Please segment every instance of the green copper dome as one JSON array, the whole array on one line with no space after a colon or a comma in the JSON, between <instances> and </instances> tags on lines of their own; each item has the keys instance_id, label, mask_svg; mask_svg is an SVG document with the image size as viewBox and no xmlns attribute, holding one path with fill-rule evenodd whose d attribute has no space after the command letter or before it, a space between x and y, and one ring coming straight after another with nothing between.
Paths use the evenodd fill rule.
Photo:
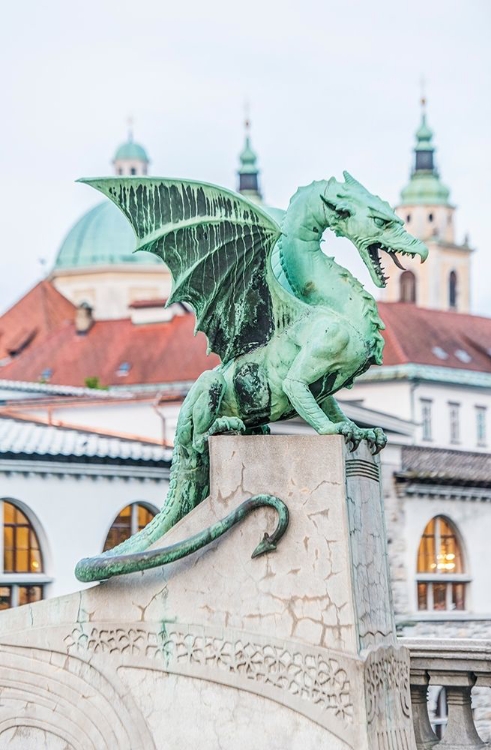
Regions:
<instances>
[{"instance_id":1,"label":"green copper dome","mask_svg":"<svg viewBox=\"0 0 491 750\"><path fill-rule=\"evenodd\" d=\"M438 176L430 173L425 174L416 172L412 175L410 183L401 191L401 203L408 205L447 205L449 201L450 192L448 188L442 184Z\"/></svg>"},{"instance_id":2,"label":"green copper dome","mask_svg":"<svg viewBox=\"0 0 491 750\"><path fill-rule=\"evenodd\" d=\"M114 161L121 160L139 160L148 163L149 161L146 151L142 146L134 142L130 138L127 142L119 146L114 157Z\"/></svg>"},{"instance_id":3,"label":"green copper dome","mask_svg":"<svg viewBox=\"0 0 491 750\"><path fill-rule=\"evenodd\" d=\"M123 213L110 201L106 200L87 212L72 228L64 240L58 253L55 264L55 269L68 269L117 264L141 264L153 265L162 263L157 257L147 252L133 252L136 244L136 238L130 225Z\"/></svg>"}]
</instances>

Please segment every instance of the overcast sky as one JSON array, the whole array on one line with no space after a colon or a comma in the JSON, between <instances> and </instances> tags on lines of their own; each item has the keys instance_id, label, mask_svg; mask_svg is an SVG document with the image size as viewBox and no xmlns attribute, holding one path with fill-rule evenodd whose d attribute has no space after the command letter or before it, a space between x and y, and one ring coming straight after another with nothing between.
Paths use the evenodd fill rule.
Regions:
<instances>
[{"instance_id":1,"label":"overcast sky","mask_svg":"<svg viewBox=\"0 0 491 750\"><path fill-rule=\"evenodd\" d=\"M436 134L437 160L443 182L451 188L451 199L458 206L457 227L460 240L466 231L478 251L473 257L473 309L491 316L491 245L490 236L491 182L491 5L488 0L337 1L321 0L170 2L166 0L28 0L13 2L1 2L0 71L2 96L0 210L2 244L0 259L0 306L3 310L49 270L66 232L82 213L100 200L88 186L73 184L77 177L111 173L110 157L126 136L128 115L134 116L135 138L149 150L152 174L200 179L235 188L237 159L243 140L244 100L250 101L253 145L260 157L262 185L267 203L284 207L298 185L349 171L375 193L395 204L409 175L415 131L419 121L420 78L425 76L429 122ZM348 251L347 262L372 292L374 287ZM38 259L46 260L45 272Z\"/></svg>"}]
</instances>

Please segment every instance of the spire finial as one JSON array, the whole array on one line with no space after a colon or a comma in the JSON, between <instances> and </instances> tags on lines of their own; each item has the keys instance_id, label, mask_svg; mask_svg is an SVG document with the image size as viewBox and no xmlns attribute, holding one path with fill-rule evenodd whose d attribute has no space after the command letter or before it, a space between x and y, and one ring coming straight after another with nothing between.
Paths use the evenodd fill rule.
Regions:
<instances>
[{"instance_id":1,"label":"spire finial","mask_svg":"<svg viewBox=\"0 0 491 750\"><path fill-rule=\"evenodd\" d=\"M250 135L250 108L249 101L246 99L244 103L244 124L246 140Z\"/></svg>"},{"instance_id":2,"label":"spire finial","mask_svg":"<svg viewBox=\"0 0 491 750\"><path fill-rule=\"evenodd\" d=\"M425 75L421 75L420 82L420 92L421 90L420 102L423 116L427 115L426 114L426 105L427 101L426 96L426 80L424 76Z\"/></svg>"},{"instance_id":3,"label":"spire finial","mask_svg":"<svg viewBox=\"0 0 491 750\"><path fill-rule=\"evenodd\" d=\"M128 130L128 142L133 142L133 132L134 118L130 115L127 120Z\"/></svg>"}]
</instances>

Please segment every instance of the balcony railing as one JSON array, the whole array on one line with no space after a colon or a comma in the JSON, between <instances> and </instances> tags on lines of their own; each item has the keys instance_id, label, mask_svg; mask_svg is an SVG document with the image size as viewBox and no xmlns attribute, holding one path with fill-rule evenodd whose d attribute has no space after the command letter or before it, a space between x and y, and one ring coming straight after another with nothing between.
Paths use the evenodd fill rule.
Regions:
<instances>
[{"instance_id":1,"label":"balcony railing","mask_svg":"<svg viewBox=\"0 0 491 750\"><path fill-rule=\"evenodd\" d=\"M482 687L491 689L491 640L423 639L401 638L401 643L410 649L411 659L411 696L416 743L418 750L463 750L491 748L491 744L483 742L476 729L471 704L471 696L473 688ZM439 739L432 728L428 711L427 694L430 686L441 686L445 688L448 706L448 719L443 738ZM491 690L489 690L489 700L491 708Z\"/></svg>"}]
</instances>

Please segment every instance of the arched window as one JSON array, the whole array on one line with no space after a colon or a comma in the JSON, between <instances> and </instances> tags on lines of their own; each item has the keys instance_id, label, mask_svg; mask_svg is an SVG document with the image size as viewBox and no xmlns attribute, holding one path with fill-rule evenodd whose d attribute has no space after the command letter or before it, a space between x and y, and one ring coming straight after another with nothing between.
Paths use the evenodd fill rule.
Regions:
<instances>
[{"instance_id":1,"label":"arched window","mask_svg":"<svg viewBox=\"0 0 491 750\"><path fill-rule=\"evenodd\" d=\"M117 516L108 533L103 550L105 551L111 549L142 529L152 520L156 513L147 506L140 503L134 503L125 507Z\"/></svg>"},{"instance_id":2,"label":"arched window","mask_svg":"<svg viewBox=\"0 0 491 750\"><path fill-rule=\"evenodd\" d=\"M400 276L400 301L405 302L416 303L416 278L413 272L409 271L404 271Z\"/></svg>"},{"instance_id":3,"label":"arched window","mask_svg":"<svg viewBox=\"0 0 491 750\"><path fill-rule=\"evenodd\" d=\"M42 555L38 537L31 523L25 513L14 503L6 500L0 501L0 518L3 534L3 556L1 560L0 575L0 610L40 600L43 599L45 579Z\"/></svg>"},{"instance_id":4,"label":"arched window","mask_svg":"<svg viewBox=\"0 0 491 750\"><path fill-rule=\"evenodd\" d=\"M464 559L457 533L452 523L446 518L442 516L435 516L427 525L424 531L419 545L417 563L417 594L418 610L434 610L438 611L465 610L465 588L469 578L465 574Z\"/></svg>"},{"instance_id":5,"label":"arched window","mask_svg":"<svg viewBox=\"0 0 491 750\"><path fill-rule=\"evenodd\" d=\"M449 307L453 309L457 308L457 275L455 271L451 271L449 277Z\"/></svg>"}]
</instances>

